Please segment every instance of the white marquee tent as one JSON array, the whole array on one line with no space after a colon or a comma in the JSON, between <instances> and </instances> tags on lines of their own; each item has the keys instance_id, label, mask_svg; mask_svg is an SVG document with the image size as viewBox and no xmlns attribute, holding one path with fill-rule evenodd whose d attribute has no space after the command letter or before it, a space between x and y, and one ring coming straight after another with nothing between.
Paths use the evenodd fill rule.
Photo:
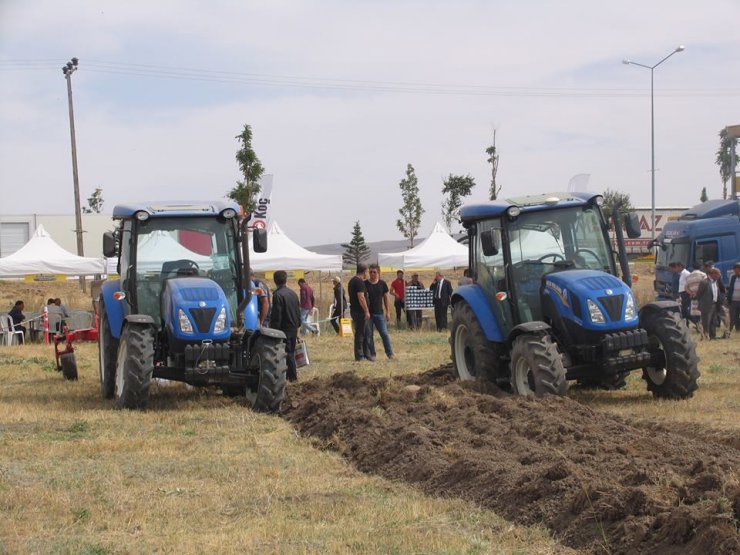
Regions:
<instances>
[{"instance_id":1,"label":"white marquee tent","mask_svg":"<svg viewBox=\"0 0 740 555\"><path fill-rule=\"evenodd\" d=\"M103 258L81 257L67 251L57 244L46 231L41 224L36 230L33 236L21 249L10 255L0 259L0 277L18 277L30 274L96 275L106 272Z\"/></svg>"},{"instance_id":2,"label":"white marquee tent","mask_svg":"<svg viewBox=\"0 0 740 555\"><path fill-rule=\"evenodd\" d=\"M276 222L272 222L267 233L267 253L254 253L250 246L250 266L255 272L285 270L313 270L342 271L342 255L322 255L305 249L294 242L282 231Z\"/></svg>"},{"instance_id":3,"label":"white marquee tent","mask_svg":"<svg viewBox=\"0 0 740 555\"><path fill-rule=\"evenodd\" d=\"M455 241L446 231L442 224L436 223L432 233L420 244L406 251L395 253L378 253L378 262L380 266L402 269L419 268L451 268L468 266L468 248Z\"/></svg>"}]
</instances>

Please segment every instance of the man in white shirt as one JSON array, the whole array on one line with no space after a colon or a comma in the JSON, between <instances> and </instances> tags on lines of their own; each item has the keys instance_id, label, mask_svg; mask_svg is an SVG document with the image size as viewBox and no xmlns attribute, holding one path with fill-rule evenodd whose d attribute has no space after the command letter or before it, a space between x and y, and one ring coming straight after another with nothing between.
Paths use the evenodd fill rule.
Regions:
<instances>
[{"instance_id":1,"label":"man in white shirt","mask_svg":"<svg viewBox=\"0 0 740 555\"><path fill-rule=\"evenodd\" d=\"M672 271L679 275L678 288L678 294L681 307L681 315L686 321L687 325L691 325L691 316L690 312L691 308L691 296L686 290L686 279L690 274L682 262L674 262L669 265Z\"/></svg>"}]
</instances>

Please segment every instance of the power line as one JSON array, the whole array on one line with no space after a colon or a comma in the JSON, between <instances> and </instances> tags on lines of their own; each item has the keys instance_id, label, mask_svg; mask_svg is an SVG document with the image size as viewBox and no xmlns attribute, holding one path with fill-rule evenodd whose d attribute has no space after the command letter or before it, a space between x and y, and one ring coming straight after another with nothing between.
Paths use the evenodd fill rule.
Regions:
<instances>
[{"instance_id":1,"label":"power line","mask_svg":"<svg viewBox=\"0 0 740 555\"><path fill-rule=\"evenodd\" d=\"M541 87L501 86L486 85L347 79L328 77L314 77L240 72L158 65L125 63L100 60L86 60L86 72L104 74L217 83L259 87L387 93L463 96L538 97L618 98L643 97L648 91L632 88ZM660 95L666 97L727 97L740 96L740 88L678 88L661 90ZM55 68L59 65L55 59L29 60L0 60L0 71L36 71Z\"/></svg>"}]
</instances>

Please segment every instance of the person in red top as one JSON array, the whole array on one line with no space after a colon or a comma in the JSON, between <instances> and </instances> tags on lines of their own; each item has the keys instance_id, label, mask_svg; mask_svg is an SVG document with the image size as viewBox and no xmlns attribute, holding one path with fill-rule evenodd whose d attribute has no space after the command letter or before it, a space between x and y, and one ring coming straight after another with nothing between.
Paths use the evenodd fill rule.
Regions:
<instances>
[{"instance_id":1,"label":"person in red top","mask_svg":"<svg viewBox=\"0 0 740 555\"><path fill-rule=\"evenodd\" d=\"M394 302L397 325L400 329L401 317L404 308L405 290L404 272L398 269L396 279L391 282L391 289L390 293L394 298Z\"/></svg>"},{"instance_id":2,"label":"person in red top","mask_svg":"<svg viewBox=\"0 0 740 555\"><path fill-rule=\"evenodd\" d=\"M298 282L300 290L299 300L301 320L301 334L305 335L310 332L317 336L319 333L317 325L309 322L310 315L315 305L315 300L313 291L304 278L300 278Z\"/></svg>"}]
</instances>

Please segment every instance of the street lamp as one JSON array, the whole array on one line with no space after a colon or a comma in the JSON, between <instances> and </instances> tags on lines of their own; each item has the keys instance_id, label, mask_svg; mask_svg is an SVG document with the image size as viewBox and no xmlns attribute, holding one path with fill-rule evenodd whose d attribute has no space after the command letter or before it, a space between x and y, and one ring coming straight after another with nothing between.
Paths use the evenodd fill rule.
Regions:
<instances>
[{"instance_id":1,"label":"street lamp","mask_svg":"<svg viewBox=\"0 0 740 555\"><path fill-rule=\"evenodd\" d=\"M629 59L624 59L623 63L627 65L632 65L642 67L650 70L651 74L651 177L651 247L654 246L656 221L655 218L655 144L654 121L654 70L660 65L676 53L682 52L685 48L682 44L658 62L651 66L633 61Z\"/></svg>"},{"instance_id":2,"label":"street lamp","mask_svg":"<svg viewBox=\"0 0 740 555\"><path fill-rule=\"evenodd\" d=\"M73 173L75 212L77 251L78 256L84 256L83 235L81 216L79 184L74 119L71 80L72 75L78 68L78 58L74 57L61 68L67 82L68 104L70 124L71 146ZM80 284L84 292L85 289L85 280L84 276L80 276Z\"/></svg>"}]
</instances>

